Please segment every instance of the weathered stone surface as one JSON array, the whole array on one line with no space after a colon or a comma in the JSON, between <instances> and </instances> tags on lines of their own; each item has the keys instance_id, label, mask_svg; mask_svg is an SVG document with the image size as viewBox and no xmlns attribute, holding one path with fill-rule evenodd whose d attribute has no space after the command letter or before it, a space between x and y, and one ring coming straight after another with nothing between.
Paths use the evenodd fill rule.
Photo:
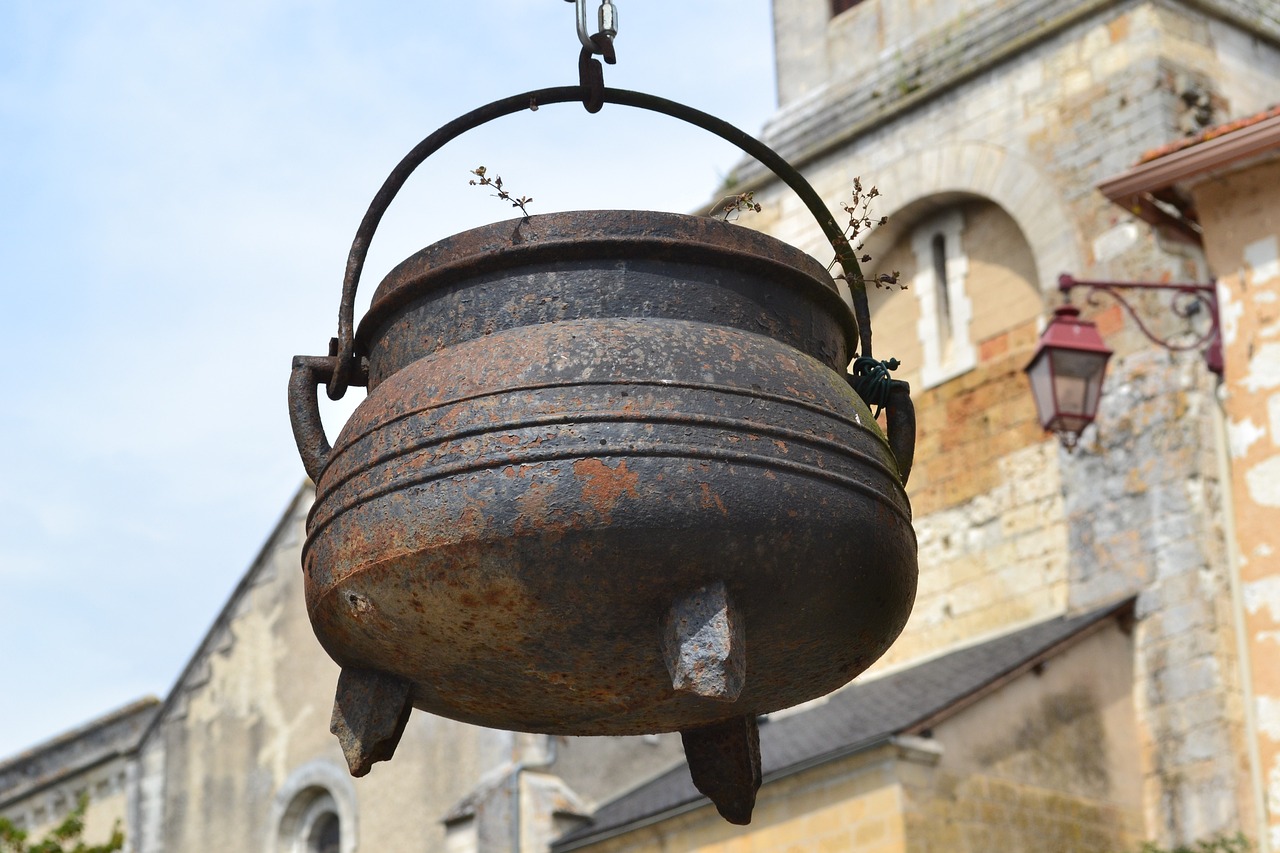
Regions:
<instances>
[{"instance_id":1,"label":"weathered stone surface","mask_svg":"<svg viewBox=\"0 0 1280 853\"><path fill-rule=\"evenodd\" d=\"M722 702L733 702L738 698L746 682L745 625L733 606L723 582L717 582L687 595L673 604L663 623L663 656L675 690Z\"/></svg>"},{"instance_id":2,"label":"weathered stone surface","mask_svg":"<svg viewBox=\"0 0 1280 853\"><path fill-rule=\"evenodd\" d=\"M1234 512L1235 549L1232 555L1238 584L1235 594L1240 633L1246 722L1254 749L1257 781L1264 791L1270 849L1280 851L1280 666L1280 576L1275 555L1280 548L1280 351L1273 339L1280 322L1280 210L1273 188L1280 179L1280 158L1201 184L1194 193L1206 230L1206 250L1212 267L1224 273L1218 281L1226 367L1224 405L1230 457L1230 494ZM1198 740L1189 746L1199 754L1214 745Z\"/></svg>"},{"instance_id":3,"label":"weathered stone surface","mask_svg":"<svg viewBox=\"0 0 1280 853\"><path fill-rule=\"evenodd\" d=\"M1086 306L1116 352L1098 426L1072 458L1041 438L1021 373L1039 330L999 300L1008 325L974 341L978 356L974 369L931 389L915 381L907 364L921 427L911 493L920 547L920 586L912 622L879 667L895 666L942 647L1042 616L1139 594L1136 639L1138 710L1147 746L1146 817L1149 836L1170 846L1252 825L1253 799L1244 762L1246 711L1235 633L1213 387L1196 354L1175 358L1154 349L1115 304ZM926 1L912 6L915 15L935 13L939 25L920 29L882 4L860 3L827 25L816 2L784 0L776 8L782 109L765 131L768 139L800 164L819 191L840 199L855 174L881 188L890 222L866 242L874 258L914 279L916 259L904 247L915 225L977 196L1007 211L1033 257L1031 279L1051 305L1058 274L1121 280L1199 280L1206 274L1194 255L1164 244L1094 190L1099 181L1131 167L1142 154L1203 125L1269 107L1280 75L1279 20L1252 0L1214 3L1214 16L1203 15L1204 4ZM737 175L766 208L761 227L824 256L823 240L785 195L748 164ZM893 338L915 338L918 319L881 323L891 302L875 313L877 357L894 356ZM1235 443L1260 450L1269 415L1260 410L1238 420ZM993 307L971 265L966 282L975 321ZM1162 315L1156 299L1136 300L1145 317ZM965 251L995 240L961 232ZM850 48L891 42L894 54ZM1237 256L1222 265L1223 273L1250 266ZM1009 57L1002 48L1035 35ZM913 300L910 290L888 300Z\"/></svg>"}]
</instances>

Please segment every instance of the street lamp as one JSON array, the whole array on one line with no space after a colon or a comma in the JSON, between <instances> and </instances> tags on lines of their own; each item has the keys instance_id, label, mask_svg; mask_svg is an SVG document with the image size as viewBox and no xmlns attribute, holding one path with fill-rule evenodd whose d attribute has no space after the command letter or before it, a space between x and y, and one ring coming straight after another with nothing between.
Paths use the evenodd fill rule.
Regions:
<instances>
[{"instance_id":1,"label":"street lamp","mask_svg":"<svg viewBox=\"0 0 1280 853\"><path fill-rule=\"evenodd\" d=\"M1149 340L1171 351L1202 349L1208 368L1220 377L1223 371L1221 339L1215 285L1209 284L1083 281L1064 273L1059 279L1059 288L1069 302L1056 309L1053 318L1042 334L1036 353L1025 369L1030 382L1040 421L1045 430L1055 432L1068 451L1073 450L1081 433L1095 418L1100 400L1105 369L1112 352L1104 343L1094 323L1080 319L1080 309L1070 304L1071 290L1080 287L1087 288L1089 301L1094 302L1098 293L1105 293L1120 302ZM1170 311L1186 321L1205 312L1210 320L1208 330L1188 341L1175 342L1154 334L1119 292L1126 290L1162 291L1171 295Z\"/></svg>"},{"instance_id":2,"label":"street lamp","mask_svg":"<svg viewBox=\"0 0 1280 853\"><path fill-rule=\"evenodd\" d=\"M1041 423L1045 430L1055 432L1067 450L1073 450L1082 431L1095 419L1106 365L1113 352L1106 346L1093 322L1080 319L1078 308L1069 304L1057 308L1053 318L1043 333L1034 357L1025 369L1029 379Z\"/></svg>"}]
</instances>

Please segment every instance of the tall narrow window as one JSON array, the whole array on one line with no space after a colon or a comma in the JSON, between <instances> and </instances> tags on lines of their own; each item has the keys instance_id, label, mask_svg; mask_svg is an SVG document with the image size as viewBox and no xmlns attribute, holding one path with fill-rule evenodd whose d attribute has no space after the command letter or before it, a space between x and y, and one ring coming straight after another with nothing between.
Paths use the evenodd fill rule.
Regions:
<instances>
[{"instance_id":1,"label":"tall narrow window","mask_svg":"<svg viewBox=\"0 0 1280 853\"><path fill-rule=\"evenodd\" d=\"M943 233L936 233L931 242L934 281L938 284L936 288L936 315L940 346L945 354L951 338L952 315L947 271L947 253L946 238Z\"/></svg>"},{"instance_id":2,"label":"tall narrow window","mask_svg":"<svg viewBox=\"0 0 1280 853\"><path fill-rule=\"evenodd\" d=\"M970 339L969 327L972 314L972 304L966 292L968 264L961 241L964 219L960 209L954 208L917 225L912 236L912 245L916 260L916 271L912 284L921 309L918 331L922 349L921 380L925 387L936 386L969 370L976 365L976 350Z\"/></svg>"}]
</instances>

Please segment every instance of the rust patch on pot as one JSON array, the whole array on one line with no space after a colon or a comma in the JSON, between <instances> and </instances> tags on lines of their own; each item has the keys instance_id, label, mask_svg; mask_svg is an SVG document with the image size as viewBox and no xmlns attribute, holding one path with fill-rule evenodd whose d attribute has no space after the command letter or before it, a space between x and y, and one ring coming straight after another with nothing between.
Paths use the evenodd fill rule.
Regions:
<instances>
[{"instance_id":1,"label":"rust patch on pot","mask_svg":"<svg viewBox=\"0 0 1280 853\"><path fill-rule=\"evenodd\" d=\"M618 501L625 495L633 498L637 497L636 486L639 476L628 469L625 460L619 462L616 468L609 467L602 459L594 458L577 460L573 465L575 476L582 481L582 500L604 517L609 517Z\"/></svg>"}]
</instances>

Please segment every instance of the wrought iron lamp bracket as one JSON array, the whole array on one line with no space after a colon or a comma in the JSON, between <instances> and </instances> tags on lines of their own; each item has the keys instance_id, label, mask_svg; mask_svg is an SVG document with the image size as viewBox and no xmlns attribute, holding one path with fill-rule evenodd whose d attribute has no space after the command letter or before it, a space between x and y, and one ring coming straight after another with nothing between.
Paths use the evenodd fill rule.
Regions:
<instances>
[{"instance_id":1,"label":"wrought iron lamp bracket","mask_svg":"<svg viewBox=\"0 0 1280 853\"><path fill-rule=\"evenodd\" d=\"M1091 305L1098 305L1099 294L1105 294L1116 300L1130 316L1144 336L1162 348L1174 352L1201 350L1209 370L1219 376L1223 375L1223 361L1220 317L1215 283L1179 283L1079 280L1068 274L1059 276L1059 287L1067 302L1071 301L1072 290L1085 289L1085 300ZM1151 329L1124 295L1126 291L1160 292L1169 294L1169 310L1177 317L1189 321L1203 312L1207 313L1209 324L1207 329L1190 340L1178 341L1157 334Z\"/></svg>"}]
</instances>

